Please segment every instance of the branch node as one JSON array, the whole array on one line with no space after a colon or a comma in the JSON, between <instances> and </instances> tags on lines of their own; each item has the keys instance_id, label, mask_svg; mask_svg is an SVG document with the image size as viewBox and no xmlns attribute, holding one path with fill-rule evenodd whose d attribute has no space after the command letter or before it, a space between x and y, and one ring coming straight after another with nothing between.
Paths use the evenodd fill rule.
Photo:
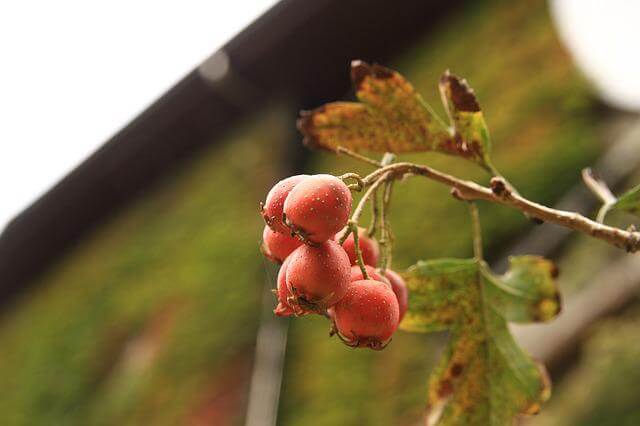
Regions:
<instances>
[{"instance_id":1,"label":"branch node","mask_svg":"<svg viewBox=\"0 0 640 426\"><path fill-rule=\"evenodd\" d=\"M450 193L452 197L456 199L461 201L465 201L465 200L462 195L461 191L457 188L456 187L452 187Z\"/></svg>"},{"instance_id":2,"label":"branch node","mask_svg":"<svg viewBox=\"0 0 640 426\"><path fill-rule=\"evenodd\" d=\"M504 178L496 176L490 180L490 187L493 194L500 198L507 198L510 194L510 192L504 179Z\"/></svg>"},{"instance_id":3,"label":"branch node","mask_svg":"<svg viewBox=\"0 0 640 426\"><path fill-rule=\"evenodd\" d=\"M627 252L631 253L635 253L635 252L640 250L640 232L637 232L635 225L631 224L627 229L630 234L627 244L625 248Z\"/></svg>"}]
</instances>

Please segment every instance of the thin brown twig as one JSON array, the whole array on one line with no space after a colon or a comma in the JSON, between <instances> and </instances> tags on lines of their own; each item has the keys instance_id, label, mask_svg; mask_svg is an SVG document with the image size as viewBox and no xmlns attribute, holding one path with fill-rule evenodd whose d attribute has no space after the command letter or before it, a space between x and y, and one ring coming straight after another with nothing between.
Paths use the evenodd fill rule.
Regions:
<instances>
[{"instance_id":1,"label":"thin brown twig","mask_svg":"<svg viewBox=\"0 0 640 426\"><path fill-rule=\"evenodd\" d=\"M543 221L557 224L586 234L633 253L640 250L640 232L632 231L627 231L599 223L574 212L553 209L531 201L517 194L510 190L503 178L495 177L491 180L491 188L480 185L474 182L460 179L427 166L404 162L394 164L377 169L363 179L364 185L367 186L375 184L381 176L385 175L389 179L399 179L408 175L417 175L425 177L456 189L456 196L467 201L482 200L494 202L514 208L532 217Z\"/></svg>"},{"instance_id":2,"label":"thin brown twig","mask_svg":"<svg viewBox=\"0 0 640 426\"><path fill-rule=\"evenodd\" d=\"M615 196L611 191L606 183L601 179L589 168L582 169L582 177L585 184L589 189L593 193L601 200L603 204L599 210L596 217L596 222L603 223L608 212L617 200Z\"/></svg>"},{"instance_id":3,"label":"thin brown twig","mask_svg":"<svg viewBox=\"0 0 640 426\"><path fill-rule=\"evenodd\" d=\"M367 163L376 167L381 167L383 164L380 162L365 156L343 147L340 146L335 149L337 154L349 156L363 162Z\"/></svg>"},{"instance_id":4,"label":"thin brown twig","mask_svg":"<svg viewBox=\"0 0 640 426\"><path fill-rule=\"evenodd\" d=\"M593 193L605 204L611 204L615 202L616 198L611 191L606 183L600 178L595 174L591 168L586 168L582 170L582 177L585 184L590 190Z\"/></svg>"}]
</instances>

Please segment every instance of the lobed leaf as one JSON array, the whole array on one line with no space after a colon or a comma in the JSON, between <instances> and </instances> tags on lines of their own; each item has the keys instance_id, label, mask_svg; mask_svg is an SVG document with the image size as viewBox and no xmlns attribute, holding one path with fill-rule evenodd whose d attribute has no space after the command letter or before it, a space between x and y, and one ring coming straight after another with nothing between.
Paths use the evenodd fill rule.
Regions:
<instances>
[{"instance_id":1,"label":"lobed leaf","mask_svg":"<svg viewBox=\"0 0 640 426\"><path fill-rule=\"evenodd\" d=\"M553 262L537 256L518 256L509 258L510 270L502 276L495 276L487 270L483 270L486 296L490 301L492 306L508 321L521 323L547 321L556 317L561 307L560 295L555 282L558 272L557 268Z\"/></svg>"},{"instance_id":2,"label":"lobed leaf","mask_svg":"<svg viewBox=\"0 0 640 426\"><path fill-rule=\"evenodd\" d=\"M640 216L640 184L627 192L618 198L616 202L610 208L621 210Z\"/></svg>"},{"instance_id":3,"label":"lobed leaf","mask_svg":"<svg viewBox=\"0 0 640 426\"><path fill-rule=\"evenodd\" d=\"M353 102L336 102L327 104L311 111L302 112L297 126L303 134L306 145L335 151L339 146L355 151L392 152L396 153L428 151L437 151L467 158L486 167L488 163L489 137L487 129L472 91L454 76L446 73L441 82L442 97L447 99L449 113L452 118L452 127L448 128L434 113L410 83L399 73L376 64L370 65L361 61L352 61L351 77L359 103Z\"/></svg>"},{"instance_id":4,"label":"lobed leaf","mask_svg":"<svg viewBox=\"0 0 640 426\"><path fill-rule=\"evenodd\" d=\"M514 417L521 413L535 413L550 395L550 385L543 367L534 362L514 341L507 326L507 321L533 321L548 320L559 312L559 300L554 278L557 272L551 262L535 256L512 257L510 270L504 276L496 276L490 272L485 264L474 260L448 259L419 262L404 274L410 292L409 309L400 327L406 331L427 332L449 329L450 337L440 363L430 377L428 403L429 424L450 425L503 425L512 424Z\"/></svg>"}]
</instances>

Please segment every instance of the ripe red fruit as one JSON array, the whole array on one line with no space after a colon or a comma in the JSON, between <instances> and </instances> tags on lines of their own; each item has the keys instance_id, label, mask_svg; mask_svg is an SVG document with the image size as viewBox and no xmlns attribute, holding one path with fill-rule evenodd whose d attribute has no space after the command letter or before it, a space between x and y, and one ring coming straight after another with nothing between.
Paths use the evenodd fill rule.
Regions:
<instances>
[{"instance_id":1,"label":"ripe red fruit","mask_svg":"<svg viewBox=\"0 0 640 426\"><path fill-rule=\"evenodd\" d=\"M319 243L330 239L347 224L352 204L352 198L349 188L339 179L330 175L322 174L308 177L296 185L285 200L284 209L287 224L291 230L299 234L305 239L313 243Z\"/></svg>"},{"instance_id":2,"label":"ripe red fruit","mask_svg":"<svg viewBox=\"0 0 640 426\"><path fill-rule=\"evenodd\" d=\"M264 255L274 262L281 263L296 249L303 244L301 241L293 237L289 234L284 234L275 232L266 225L263 232L263 238L262 251Z\"/></svg>"},{"instance_id":3,"label":"ripe red fruit","mask_svg":"<svg viewBox=\"0 0 640 426\"><path fill-rule=\"evenodd\" d=\"M367 347L378 350L384 348L399 325L399 309L397 300L395 295L389 286L383 282L371 280L359 280L351 283L347 292L340 302L335 305L334 310L335 325L343 341L350 346L357 347Z\"/></svg>"},{"instance_id":4,"label":"ripe red fruit","mask_svg":"<svg viewBox=\"0 0 640 426\"><path fill-rule=\"evenodd\" d=\"M282 265L279 271L277 279L277 297L279 302L274 311L275 316L287 317L293 315L302 315L304 313L289 304L289 301L294 299L286 283L286 273L291 258L287 258Z\"/></svg>"},{"instance_id":5,"label":"ripe red fruit","mask_svg":"<svg viewBox=\"0 0 640 426\"><path fill-rule=\"evenodd\" d=\"M286 273L286 283L295 300L289 304L296 305L306 312L314 312L323 311L337 303L344 295L350 283L350 264L347 255L339 244L332 240L328 240L316 247L304 245L296 249L290 256L290 261Z\"/></svg>"},{"instance_id":6,"label":"ripe red fruit","mask_svg":"<svg viewBox=\"0 0 640 426\"><path fill-rule=\"evenodd\" d=\"M385 276L391 284L391 287L397 298L398 303L399 307L399 318L400 322L403 319L408 307L408 290L406 284L404 280L399 274L392 270L388 269L385 272Z\"/></svg>"},{"instance_id":7,"label":"ripe red fruit","mask_svg":"<svg viewBox=\"0 0 640 426\"><path fill-rule=\"evenodd\" d=\"M362 254L363 260L366 265L376 265L379 258L379 246L377 240L368 237L366 229L359 227L358 229L359 243L360 249ZM350 234L344 242L342 246L344 248L348 255L352 265L356 265L357 261L355 250L355 244L353 234ZM338 239L342 236L342 232L340 232L336 235L336 239Z\"/></svg>"},{"instance_id":8,"label":"ripe red fruit","mask_svg":"<svg viewBox=\"0 0 640 426\"><path fill-rule=\"evenodd\" d=\"M262 215L267 225L276 232L287 234L291 233L282 220L283 216L283 208L286 198L294 187L309 176L307 175L297 175L286 178L274 185L267 195L265 203L262 206Z\"/></svg>"},{"instance_id":9,"label":"ripe red fruit","mask_svg":"<svg viewBox=\"0 0 640 426\"><path fill-rule=\"evenodd\" d=\"M364 265L371 280L379 281L385 283L390 286L390 284L387 278L380 275L375 268L369 265ZM362 273L362 271L358 265L351 266L351 273L350 278L352 282L361 280L365 279Z\"/></svg>"}]
</instances>

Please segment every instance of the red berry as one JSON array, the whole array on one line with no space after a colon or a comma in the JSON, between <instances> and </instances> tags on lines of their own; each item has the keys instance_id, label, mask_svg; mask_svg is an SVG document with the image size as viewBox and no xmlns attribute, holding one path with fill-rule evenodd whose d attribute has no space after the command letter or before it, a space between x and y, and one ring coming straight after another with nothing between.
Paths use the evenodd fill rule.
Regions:
<instances>
[{"instance_id":1,"label":"red berry","mask_svg":"<svg viewBox=\"0 0 640 426\"><path fill-rule=\"evenodd\" d=\"M274 262L281 263L296 249L304 243L288 234L277 233L267 226L265 226L263 233L263 239L262 250L265 256Z\"/></svg>"},{"instance_id":2,"label":"red berry","mask_svg":"<svg viewBox=\"0 0 640 426\"><path fill-rule=\"evenodd\" d=\"M350 283L350 266L348 257L339 244L332 240L328 240L316 247L304 245L295 250L290 256L290 262L286 274L286 282L295 300L292 304L296 304L303 310L308 312L325 310L339 301L344 295Z\"/></svg>"},{"instance_id":3,"label":"red berry","mask_svg":"<svg viewBox=\"0 0 640 426\"><path fill-rule=\"evenodd\" d=\"M381 276L374 267L369 265L365 265L365 267L369 276L371 280L379 281L385 283L390 286L390 284L386 277ZM359 266L355 265L351 267L351 281L357 281L365 279Z\"/></svg>"},{"instance_id":4,"label":"red berry","mask_svg":"<svg viewBox=\"0 0 640 426\"><path fill-rule=\"evenodd\" d=\"M314 243L324 242L330 239L347 224L352 204L352 198L349 188L339 179L330 175L315 175L307 178L295 186L286 199L284 205L284 212L287 224L292 230L300 234L306 239Z\"/></svg>"},{"instance_id":5,"label":"red berry","mask_svg":"<svg viewBox=\"0 0 640 426\"><path fill-rule=\"evenodd\" d=\"M403 319L408 307L408 290L406 284L404 280L399 274L392 270L388 269L385 272L385 276L391 284L391 287L397 298L398 303L399 307L399 318L400 322Z\"/></svg>"},{"instance_id":6,"label":"red berry","mask_svg":"<svg viewBox=\"0 0 640 426\"><path fill-rule=\"evenodd\" d=\"M262 215L267 225L275 231L286 234L290 234L290 231L282 221L283 215L283 208L286 198L294 187L303 180L310 176L306 175L297 175L286 178L274 185L267 195L266 201L262 207Z\"/></svg>"},{"instance_id":7,"label":"red berry","mask_svg":"<svg viewBox=\"0 0 640 426\"><path fill-rule=\"evenodd\" d=\"M304 313L291 306L289 303L293 298L286 284L286 273L291 258L287 258L280 268L277 280L277 296L279 302L274 311L274 314L278 316L285 317L293 315L299 315Z\"/></svg>"},{"instance_id":8,"label":"red berry","mask_svg":"<svg viewBox=\"0 0 640 426\"><path fill-rule=\"evenodd\" d=\"M378 242L374 239L368 237L367 232L365 228L358 228L359 244L364 263L367 265L376 265L379 258L379 249ZM357 261L355 250L355 245L353 235L351 233L341 246L344 248L348 255L352 265L356 265ZM342 232L340 232L336 235L336 239L338 239L342 236Z\"/></svg>"},{"instance_id":9,"label":"red berry","mask_svg":"<svg viewBox=\"0 0 640 426\"><path fill-rule=\"evenodd\" d=\"M399 309L396 297L390 287L384 283L372 280L359 280L351 283L347 292L340 302L334 306L335 324L340 335L347 344L354 347L368 347L372 349L383 349L399 325Z\"/></svg>"}]
</instances>

